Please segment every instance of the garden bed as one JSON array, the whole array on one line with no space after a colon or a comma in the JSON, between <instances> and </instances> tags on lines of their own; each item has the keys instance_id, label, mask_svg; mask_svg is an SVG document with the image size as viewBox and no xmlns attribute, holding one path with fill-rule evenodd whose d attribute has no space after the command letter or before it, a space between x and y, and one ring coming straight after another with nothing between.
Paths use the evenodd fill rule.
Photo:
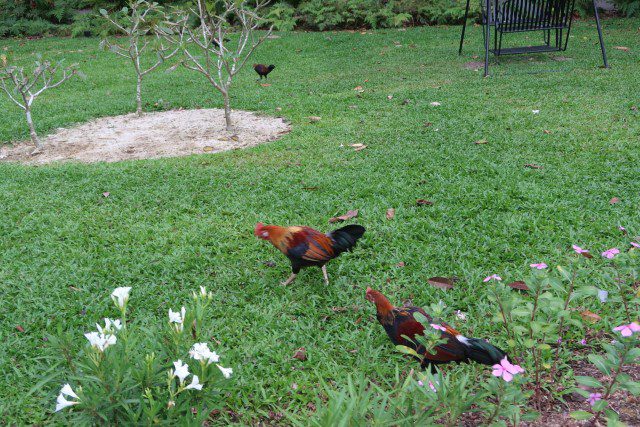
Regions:
<instances>
[{"instance_id":1,"label":"garden bed","mask_svg":"<svg viewBox=\"0 0 640 427\"><path fill-rule=\"evenodd\" d=\"M289 132L290 126L281 118L275 118L246 111L234 111L233 116L236 127L235 132L226 132L223 110L217 109L200 109L198 110L173 110L164 112L148 113L140 117L134 114L99 118L71 128L62 128L43 139L44 148L40 154L32 155L33 145L29 142L21 142L5 148L0 153L0 159L6 161L14 161L32 164L43 164L59 161L76 161L88 163L184 156L195 154L212 153L240 148L244 148L275 140L281 135Z\"/></svg>"}]
</instances>

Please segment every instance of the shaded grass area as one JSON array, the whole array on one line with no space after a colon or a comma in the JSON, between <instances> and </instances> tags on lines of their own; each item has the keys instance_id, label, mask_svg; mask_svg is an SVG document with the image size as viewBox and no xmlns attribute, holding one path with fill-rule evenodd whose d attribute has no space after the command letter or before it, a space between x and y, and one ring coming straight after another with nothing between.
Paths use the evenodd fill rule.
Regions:
<instances>
[{"instance_id":1,"label":"shaded grass area","mask_svg":"<svg viewBox=\"0 0 640 427\"><path fill-rule=\"evenodd\" d=\"M355 370L375 379L389 376L412 363L395 353L363 297L367 285L381 289L398 303L409 298L419 305L440 301L469 313L464 334L492 338L499 346L505 341L499 329L485 320L492 312L480 279L497 271L506 280L521 278L531 262L563 262L573 242L597 252L624 242L617 225L638 231L640 114L630 108L640 105L637 38L638 20L608 20L604 23L607 46L630 46L630 52L610 49L611 70L601 70L596 30L591 22L577 22L563 62L546 55L500 59L488 80L462 66L482 53L480 28L471 28L464 56L457 56L459 27L437 27L355 33L282 33L259 49L253 61L277 64L267 87L258 86L249 67L236 81L232 107L282 115L292 121L294 131L275 142L247 150L182 158L89 165L71 164L31 167L0 163L0 292L4 306L0 312L0 387L3 391L0 414L5 422L49 422L57 388L36 386L47 375L65 376L45 359L51 352L43 338L59 329L74 334L81 345L89 326L103 316L114 316L107 296L115 286L132 286L132 321L142 323L165 319L168 308L175 308L200 284L214 291L214 334L235 374L225 403L245 423L265 417L271 409L303 412L318 393L319 379L339 380ZM98 48L98 39L49 39L25 41L1 40L0 48L27 64L35 52L79 62L88 79L74 81L38 100L33 111L40 134L94 118L134 111L135 77L124 62ZM289 273L288 261L268 245L253 238L254 222L307 225L326 230L328 218L354 208L361 209L357 222L369 229L355 251L328 264L331 285L325 288L320 271L307 269L289 288L278 285ZM221 107L221 99L199 75L181 71L151 74L142 95L151 106L162 99L172 108ZM20 111L1 98L0 141L17 141L29 137ZM451 292L429 287L427 277L456 275L462 279ZM291 358L296 348L306 347L309 359L304 363ZM433 207L416 207L417 198L432 200ZM384 211L394 206L396 217L387 222ZM354 153L351 143L366 143L367 149ZM307 116L322 116L319 123L308 123ZM524 168L533 162L542 169ZM487 138L485 146L472 143Z\"/></svg>"}]
</instances>

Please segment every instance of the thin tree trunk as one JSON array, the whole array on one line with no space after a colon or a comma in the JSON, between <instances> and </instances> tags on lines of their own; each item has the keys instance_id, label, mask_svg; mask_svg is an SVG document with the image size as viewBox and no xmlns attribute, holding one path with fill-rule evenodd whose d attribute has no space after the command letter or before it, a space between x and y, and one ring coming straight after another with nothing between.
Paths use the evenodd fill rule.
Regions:
<instances>
[{"instance_id":1,"label":"thin tree trunk","mask_svg":"<svg viewBox=\"0 0 640 427\"><path fill-rule=\"evenodd\" d=\"M31 154L38 154L42 148L42 144L36 132L34 124L32 118L30 108L26 107L25 111L26 117L27 122L29 127L31 140L35 144L36 148Z\"/></svg>"},{"instance_id":2,"label":"thin tree trunk","mask_svg":"<svg viewBox=\"0 0 640 427\"><path fill-rule=\"evenodd\" d=\"M227 92L223 92L225 117L226 125L226 130L230 132L234 130L234 129L231 117L230 99L229 96Z\"/></svg>"},{"instance_id":3,"label":"thin tree trunk","mask_svg":"<svg viewBox=\"0 0 640 427\"><path fill-rule=\"evenodd\" d=\"M136 97L137 107L136 112L138 116L142 116L142 104L141 93L142 81L142 77L139 73L137 79L137 84Z\"/></svg>"}]
</instances>

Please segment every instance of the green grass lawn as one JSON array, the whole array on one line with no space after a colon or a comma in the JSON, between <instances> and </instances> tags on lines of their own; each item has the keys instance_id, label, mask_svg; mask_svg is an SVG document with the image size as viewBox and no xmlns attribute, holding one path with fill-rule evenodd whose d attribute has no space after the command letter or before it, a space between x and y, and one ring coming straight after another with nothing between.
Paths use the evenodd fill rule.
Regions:
<instances>
[{"instance_id":1,"label":"green grass lawn","mask_svg":"<svg viewBox=\"0 0 640 427\"><path fill-rule=\"evenodd\" d=\"M67 330L83 345L83 335L101 317L114 315L108 295L116 286L132 286L133 322L165 321L168 308L177 308L197 286L204 285L214 292L214 334L234 374L226 404L245 424L266 417L270 409L303 413L318 394L320 379L340 381L353 372L380 379L417 365L394 351L363 295L367 286L380 288L397 303L407 299L424 306L439 300L470 315L462 328L468 336L491 337L496 344L504 344L500 329L485 320L494 309L488 305L481 278L497 272L506 280L517 280L530 270L529 262L563 263L573 242L596 252L627 242L617 225L640 232L640 111L640 75L639 20L604 20L611 70L602 69L596 29L591 21L575 23L565 61L542 55L494 59L490 79L462 66L483 53L480 28L471 28L463 57L456 54L460 27L435 27L367 32L283 33L260 48L251 62L276 63L267 88L256 84L254 71L247 67L234 84L233 108L285 116L294 130L280 140L254 148L218 154L110 164L59 164L37 167L0 163L0 371L0 418L5 424L50 423L58 385L39 387L38 382L52 374L62 382L66 373L50 363L47 335ZM22 62L32 61L34 52L80 64L87 80L75 80L39 98L33 112L40 135L93 118L133 112L135 78L125 61L97 48L99 40L50 38L38 40L0 40L0 54L6 46ZM272 247L252 236L256 221L286 225L304 224L323 230L331 229L327 219L350 209L361 210L356 221L368 230L355 251L329 263L330 286L325 287L319 269L305 270L289 288L279 284L290 273L288 261ZM220 107L221 99L200 75L182 69L172 73L158 72L148 77L143 97L150 105L162 99L172 108ZM0 143L29 137L20 111L0 96ZM462 280L447 292L427 285L428 277L456 275ZM291 358L299 346L307 349L306 363ZM368 148L356 153L347 144L364 143ZM434 201L433 206L416 207L418 198ZM385 220L385 210L396 208L395 219ZM309 123L307 116L321 116L319 123ZM541 165L541 169L524 168L525 163ZM612 46L629 46L628 53Z\"/></svg>"}]
</instances>

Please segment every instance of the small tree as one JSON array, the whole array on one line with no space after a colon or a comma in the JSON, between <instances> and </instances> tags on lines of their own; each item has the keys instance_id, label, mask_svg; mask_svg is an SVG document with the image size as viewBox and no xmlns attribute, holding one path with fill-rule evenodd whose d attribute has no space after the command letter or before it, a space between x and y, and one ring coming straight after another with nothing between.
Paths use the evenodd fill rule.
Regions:
<instances>
[{"instance_id":1,"label":"small tree","mask_svg":"<svg viewBox=\"0 0 640 427\"><path fill-rule=\"evenodd\" d=\"M48 89L57 87L75 75L80 74L76 63L62 69L62 60L54 64L48 61L42 61L39 54L38 58L35 62L35 69L30 73L25 74L25 67L13 66L7 66L7 61L5 57L2 58L4 68L0 69L0 86L13 102L21 108L25 112L27 123L29 127L31 140L35 144L36 148L31 154L37 154L41 152L43 146L36 132L31 112L32 106L36 98ZM62 72L62 76L58 76L60 69Z\"/></svg>"},{"instance_id":2,"label":"small tree","mask_svg":"<svg viewBox=\"0 0 640 427\"><path fill-rule=\"evenodd\" d=\"M184 54L183 60L178 63L189 69L203 74L207 79L223 96L227 132L233 130L229 91L234 77L240 71L256 48L270 35L273 27L269 28L260 38L255 33L264 20L259 14L269 2L269 0L257 0L250 2L246 0L218 0L210 4L203 0L197 0L197 10L183 11L177 10L175 20L167 22L167 28L159 27L163 37L181 49ZM189 18L194 15L199 19L200 26L192 29L189 24ZM193 43L202 52L201 56L196 55L188 49ZM228 37L235 29L238 33L237 40L233 41Z\"/></svg>"},{"instance_id":3,"label":"small tree","mask_svg":"<svg viewBox=\"0 0 640 427\"><path fill-rule=\"evenodd\" d=\"M163 16L163 8L154 2L150 3L145 0L137 0L130 3L130 14L129 8L125 7L121 10L121 20L116 16L112 16L104 9L100 9L101 15L126 36L127 40L125 44L112 43L106 37L100 44L102 48L107 49L118 55L131 60L137 77L136 96L136 113L142 116L142 85L143 77L153 71L167 59L173 56L179 49L169 52L162 44L162 40L154 30L155 25ZM153 50L156 54L155 62L147 68L142 65L141 58L147 50Z\"/></svg>"}]
</instances>

